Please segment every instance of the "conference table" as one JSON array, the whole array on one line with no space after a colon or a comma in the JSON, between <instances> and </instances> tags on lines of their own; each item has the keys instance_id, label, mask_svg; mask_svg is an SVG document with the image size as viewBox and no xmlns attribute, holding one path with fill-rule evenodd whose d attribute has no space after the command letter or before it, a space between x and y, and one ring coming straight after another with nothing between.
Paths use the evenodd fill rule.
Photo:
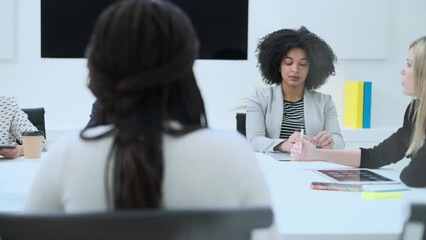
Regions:
<instances>
[{"instance_id":1,"label":"conference table","mask_svg":"<svg viewBox=\"0 0 426 240\"><path fill-rule=\"evenodd\" d=\"M264 175L271 194L275 220L280 239L293 240L304 239L329 240L374 239L395 240L399 238L405 221L409 213L409 202L426 202L426 189L412 188L402 192L404 198L394 199L366 199L362 197L360 192L352 192L313 190L309 186L313 181L326 182L332 182L313 170L318 169L349 169L350 167L319 161L288 161L288 156L256 153L259 165ZM22 157L12 160L0 159L0 212L21 211L33 179L47 153L43 153L42 158L34 160ZM407 188L404 184L394 184L390 185L377 185L365 186L368 191ZM373 171L392 179L399 180L399 172L393 169L384 167Z\"/></svg>"},{"instance_id":2,"label":"conference table","mask_svg":"<svg viewBox=\"0 0 426 240\"><path fill-rule=\"evenodd\" d=\"M25 199L27 195L33 179L40 165L47 153L42 153L42 157L39 159L28 159L21 157L12 160L0 158L0 212L8 212L21 211L24 205Z\"/></svg>"},{"instance_id":3,"label":"conference table","mask_svg":"<svg viewBox=\"0 0 426 240\"><path fill-rule=\"evenodd\" d=\"M409 204L413 202L426 202L426 189L420 188L409 188L403 184L386 184L364 185L364 191L391 191L396 189L400 190L397 195L402 194L402 198L388 198L384 199L374 198L364 198L361 192L352 192L321 190L312 190L310 186L311 182L331 182L333 181L313 170L326 169L351 169L351 167L320 161L288 161L289 157L278 157L260 153L256 153L259 165L262 170L271 193L276 224L281 238L289 240L304 239L328 240L337 239L341 240L358 239L367 239L394 240L399 239L405 222L409 215ZM371 170L399 182L399 172L388 167ZM286 159L284 162L276 159Z\"/></svg>"}]
</instances>

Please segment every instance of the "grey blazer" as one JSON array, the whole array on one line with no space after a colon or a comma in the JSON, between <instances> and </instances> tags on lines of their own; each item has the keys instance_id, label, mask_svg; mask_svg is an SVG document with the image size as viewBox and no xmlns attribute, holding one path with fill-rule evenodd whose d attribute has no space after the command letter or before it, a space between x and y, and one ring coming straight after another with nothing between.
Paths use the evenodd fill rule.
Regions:
<instances>
[{"instance_id":1,"label":"grey blazer","mask_svg":"<svg viewBox=\"0 0 426 240\"><path fill-rule=\"evenodd\" d=\"M249 142L255 151L260 152L272 152L274 147L284 141L279 138L283 115L283 96L280 84L277 86L264 88L257 91L253 96L249 98L247 106L246 125L246 134ZM333 101L330 95L323 94L318 92L305 90L304 95L304 110L306 135L313 137L322 131L326 131L332 134L334 142L334 149L344 149L344 142L338 120L337 112Z\"/></svg>"}]
</instances>

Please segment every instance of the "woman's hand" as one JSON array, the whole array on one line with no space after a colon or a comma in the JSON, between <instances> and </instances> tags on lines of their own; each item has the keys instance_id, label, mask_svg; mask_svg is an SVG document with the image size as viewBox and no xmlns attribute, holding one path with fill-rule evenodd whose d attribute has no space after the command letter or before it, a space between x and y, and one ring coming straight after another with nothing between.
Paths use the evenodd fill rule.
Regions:
<instances>
[{"instance_id":1,"label":"woman's hand","mask_svg":"<svg viewBox=\"0 0 426 240\"><path fill-rule=\"evenodd\" d=\"M0 155L8 159L13 159L17 158L22 155L22 146L20 145L16 145L15 148L8 148L0 149Z\"/></svg>"},{"instance_id":2,"label":"woman's hand","mask_svg":"<svg viewBox=\"0 0 426 240\"><path fill-rule=\"evenodd\" d=\"M316 136L312 139L312 142L316 144L319 148L326 149L332 149L334 145L334 141L332 136L329 132L325 131L322 131Z\"/></svg>"},{"instance_id":3,"label":"woman's hand","mask_svg":"<svg viewBox=\"0 0 426 240\"><path fill-rule=\"evenodd\" d=\"M307 139L302 139L298 138L300 139L294 144L292 146L290 150L290 157L295 160L311 160L316 159L315 155L316 155L315 151L317 151L315 147L311 142L306 140Z\"/></svg>"},{"instance_id":4,"label":"woman's hand","mask_svg":"<svg viewBox=\"0 0 426 240\"><path fill-rule=\"evenodd\" d=\"M279 145L274 150L285 152L290 152L290 150L293 146L293 145L299 141L301 135L299 131L295 131L288 139ZM313 141L311 140L313 139L306 135L304 135L303 138L309 141Z\"/></svg>"}]
</instances>

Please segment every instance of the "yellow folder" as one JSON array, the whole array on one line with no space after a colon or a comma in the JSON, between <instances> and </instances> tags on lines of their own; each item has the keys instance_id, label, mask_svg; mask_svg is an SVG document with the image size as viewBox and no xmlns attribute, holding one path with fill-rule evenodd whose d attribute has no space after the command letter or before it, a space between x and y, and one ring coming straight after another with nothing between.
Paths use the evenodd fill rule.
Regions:
<instances>
[{"instance_id":1,"label":"yellow folder","mask_svg":"<svg viewBox=\"0 0 426 240\"><path fill-rule=\"evenodd\" d=\"M355 128L363 128L363 102L364 86L364 82L360 81L346 81L345 84L344 108L344 126Z\"/></svg>"}]
</instances>

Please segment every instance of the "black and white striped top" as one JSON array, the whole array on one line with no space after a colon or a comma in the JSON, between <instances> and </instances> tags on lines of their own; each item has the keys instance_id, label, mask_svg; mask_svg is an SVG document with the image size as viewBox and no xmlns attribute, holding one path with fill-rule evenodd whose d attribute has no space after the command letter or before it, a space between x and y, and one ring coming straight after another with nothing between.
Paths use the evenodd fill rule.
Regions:
<instances>
[{"instance_id":1,"label":"black and white striped top","mask_svg":"<svg viewBox=\"0 0 426 240\"><path fill-rule=\"evenodd\" d=\"M304 102L303 98L296 102L291 102L284 100L283 109L283 118L280 133L280 139L287 139L296 131L300 131L302 128L305 129L304 112Z\"/></svg>"}]
</instances>

